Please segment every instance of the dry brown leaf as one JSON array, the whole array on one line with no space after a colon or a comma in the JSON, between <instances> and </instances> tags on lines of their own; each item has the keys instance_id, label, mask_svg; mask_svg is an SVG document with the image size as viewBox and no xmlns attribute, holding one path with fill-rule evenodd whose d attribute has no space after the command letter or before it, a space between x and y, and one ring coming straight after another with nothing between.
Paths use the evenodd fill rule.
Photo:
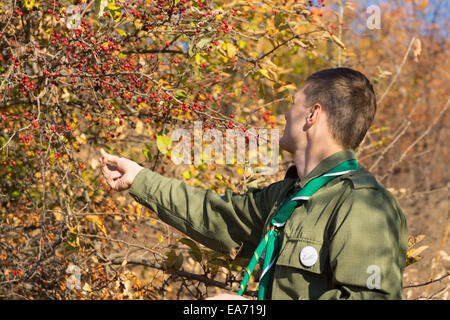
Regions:
<instances>
[{"instance_id":1,"label":"dry brown leaf","mask_svg":"<svg viewBox=\"0 0 450 320\"><path fill-rule=\"evenodd\" d=\"M332 40L338 45L344 49L345 49L345 45L344 44L339 38L334 35L331 35Z\"/></svg>"}]
</instances>

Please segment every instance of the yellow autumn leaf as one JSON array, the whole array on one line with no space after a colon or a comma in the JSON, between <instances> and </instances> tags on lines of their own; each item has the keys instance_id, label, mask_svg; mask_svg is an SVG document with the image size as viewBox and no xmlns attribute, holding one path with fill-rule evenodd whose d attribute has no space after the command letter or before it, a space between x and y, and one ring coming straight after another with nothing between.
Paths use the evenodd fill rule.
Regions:
<instances>
[{"instance_id":1,"label":"yellow autumn leaf","mask_svg":"<svg viewBox=\"0 0 450 320\"><path fill-rule=\"evenodd\" d=\"M202 58L201 58L200 54L197 53L195 56L195 60L197 64L200 64L202 62Z\"/></svg>"},{"instance_id":2,"label":"yellow autumn leaf","mask_svg":"<svg viewBox=\"0 0 450 320\"><path fill-rule=\"evenodd\" d=\"M105 236L107 236L106 228L105 228L101 219L98 215L87 215L86 218L90 221L96 224L97 227L102 231Z\"/></svg>"},{"instance_id":3,"label":"yellow autumn leaf","mask_svg":"<svg viewBox=\"0 0 450 320\"><path fill-rule=\"evenodd\" d=\"M81 135L76 137L77 142L81 144L85 144L86 142L86 137L84 133L82 134Z\"/></svg>"},{"instance_id":4,"label":"yellow autumn leaf","mask_svg":"<svg viewBox=\"0 0 450 320\"><path fill-rule=\"evenodd\" d=\"M59 207L54 207L53 210L53 215L56 221L61 221L63 217L61 208Z\"/></svg>"},{"instance_id":5,"label":"yellow autumn leaf","mask_svg":"<svg viewBox=\"0 0 450 320\"><path fill-rule=\"evenodd\" d=\"M184 179L188 180L192 178L192 172L189 170L185 170L181 175Z\"/></svg>"},{"instance_id":6,"label":"yellow autumn leaf","mask_svg":"<svg viewBox=\"0 0 450 320\"><path fill-rule=\"evenodd\" d=\"M425 245L424 246L420 246L420 247L409 250L407 255L409 256L407 257L415 257L417 256L429 247L430 246Z\"/></svg>"},{"instance_id":7,"label":"yellow autumn leaf","mask_svg":"<svg viewBox=\"0 0 450 320\"><path fill-rule=\"evenodd\" d=\"M415 236L409 235L408 238L408 249L409 249L418 243L422 241L425 237L425 235L421 234L422 235Z\"/></svg>"},{"instance_id":8,"label":"yellow autumn leaf","mask_svg":"<svg viewBox=\"0 0 450 320\"><path fill-rule=\"evenodd\" d=\"M24 5L28 10L32 10L35 4L35 0L24 0Z\"/></svg>"},{"instance_id":9,"label":"yellow autumn leaf","mask_svg":"<svg viewBox=\"0 0 450 320\"><path fill-rule=\"evenodd\" d=\"M117 28L113 31L117 32L120 36L127 36L127 34L123 29L119 29Z\"/></svg>"},{"instance_id":10,"label":"yellow autumn leaf","mask_svg":"<svg viewBox=\"0 0 450 320\"><path fill-rule=\"evenodd\" d=\"M290 83L283 85L277 88L274 84L274 89L279 93L284 91L287 90L295 90L298 88L293 84ZM288 96L287 99L292 97L290 96Z\"/></svg>"},{"instance_id":11,"label":"yellow autumn leaf","mask_svg":"<svg viewBox=\"0 0 450 320\"><path fill-rule=\"evenodd\" d=\"M269 79L270 80L274 80L270 77L269 72L266 68L262 68L264 69L260 69L259 72L260 73L265 77Z\"/></svg>"},{"instance_id":12,"label":"yellow autumn leaf","mask_svg":"<svg viewBox=\"0 0 450 320\"><path fill-rule=\"evenodd\" d=\"M239 49L232 44L230 43L226 43L225 42L224 47L225 45L224 50L226 50L227 56L230 58L234 58L238 50Z\"/></svg>"},{"instance_id":13,"label":"yellow autumn leaf","mask_svg":"<svg viewBox=\"0 0 450 320\"><path fill-rule=\"evenodd\" d=\"M422 10L426 10L428 6L428 1L426 0L422 0L420 4L420 6Z\"/></svg>"},{"instance_id":14,"label":"yellow autumn leaf","mask_svg":"<svg viewBox=\"0 0 450 320\"><path fill-rule=\"evenodd\" d=\"M143 27L143 22L142 24L141 20L138 19L134 21L134 23L137 29L141 29L142 25Z\"/></svg>"}]
</instances>

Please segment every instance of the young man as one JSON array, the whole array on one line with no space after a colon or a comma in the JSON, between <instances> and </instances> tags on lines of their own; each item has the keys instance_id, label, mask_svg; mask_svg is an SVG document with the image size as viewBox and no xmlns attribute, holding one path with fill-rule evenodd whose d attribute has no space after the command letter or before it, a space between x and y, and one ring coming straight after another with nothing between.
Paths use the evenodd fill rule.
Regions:
<instances>
[{"instance_id":1,"label":"young man","mask_svg":"<svg viewBox=\"0 0 450 320\"><path fill-rule=\"evenodd\" d=\"M206 246L220 252L233 252L238 257L251 258L259 243L271 235L273 258L262 272L267 279L262 297L266 299L402 299L402 275L405 265L408 234L405 218L394 197L366 170L357 165L354 151L362 141L375 115L376 100L372 85L362 73L348 68L337 68L320 71L310 76L303 87L296 92L292 106L286 115L286 127L279 146L294 154L294 164L287 171L284 179L263 188L255 188L242 195L228 190L223 195L189 186L180 180L164 177L127 159L107 154L102 150L102 170L109 185L116 190L127 190L140 203L155 211L162 220ZM295 201L284 223L275 222L284 203ZM314 190L307 196L299 194L312 186ZM217 298L231 299L234 295L222 295ZM349 170L338 169L348 164L352 165ZM328 179L318 187L316 182Z\"/></svg>"}]
</instances>

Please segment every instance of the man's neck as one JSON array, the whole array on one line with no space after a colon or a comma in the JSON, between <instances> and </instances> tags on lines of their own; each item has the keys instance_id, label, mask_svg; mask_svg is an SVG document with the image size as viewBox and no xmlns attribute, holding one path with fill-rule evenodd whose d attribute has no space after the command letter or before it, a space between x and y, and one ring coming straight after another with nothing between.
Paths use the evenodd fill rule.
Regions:
<instances>
[{"instance_id":1,"label":"man's neck","mask_svg":"<svg viewBox=\"0 0 450 320\"><path fill-rule=\"evenodd\" d=\"M294 162L296 166L298 175L300 180L307 176L317 165L325 159L334 154L344 149L342 147L334 145L328 145L327 148L323 148L314 150L313 148L307 146L306 150L299 150L294 153Z\"/></svg>"}]
</instances>

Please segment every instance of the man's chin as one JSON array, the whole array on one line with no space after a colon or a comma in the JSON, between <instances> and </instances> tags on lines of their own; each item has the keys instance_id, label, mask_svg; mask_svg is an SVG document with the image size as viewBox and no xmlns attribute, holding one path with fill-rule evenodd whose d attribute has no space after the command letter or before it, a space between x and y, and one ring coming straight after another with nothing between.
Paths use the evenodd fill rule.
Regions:
<instances>
[{"instance_id":1,"label":"man's chin","mask_svg":"<svg viewBox=\"0 0 450 320\"><path fill-rule=\"evenodd\" d=\"M284 150L291 153L293 153L295 152L291 150L293 149L288 145L290 144L285 143L285 141L282 136L282 138L279 141L279 147Z\"/></svg>"}]
</instances>

